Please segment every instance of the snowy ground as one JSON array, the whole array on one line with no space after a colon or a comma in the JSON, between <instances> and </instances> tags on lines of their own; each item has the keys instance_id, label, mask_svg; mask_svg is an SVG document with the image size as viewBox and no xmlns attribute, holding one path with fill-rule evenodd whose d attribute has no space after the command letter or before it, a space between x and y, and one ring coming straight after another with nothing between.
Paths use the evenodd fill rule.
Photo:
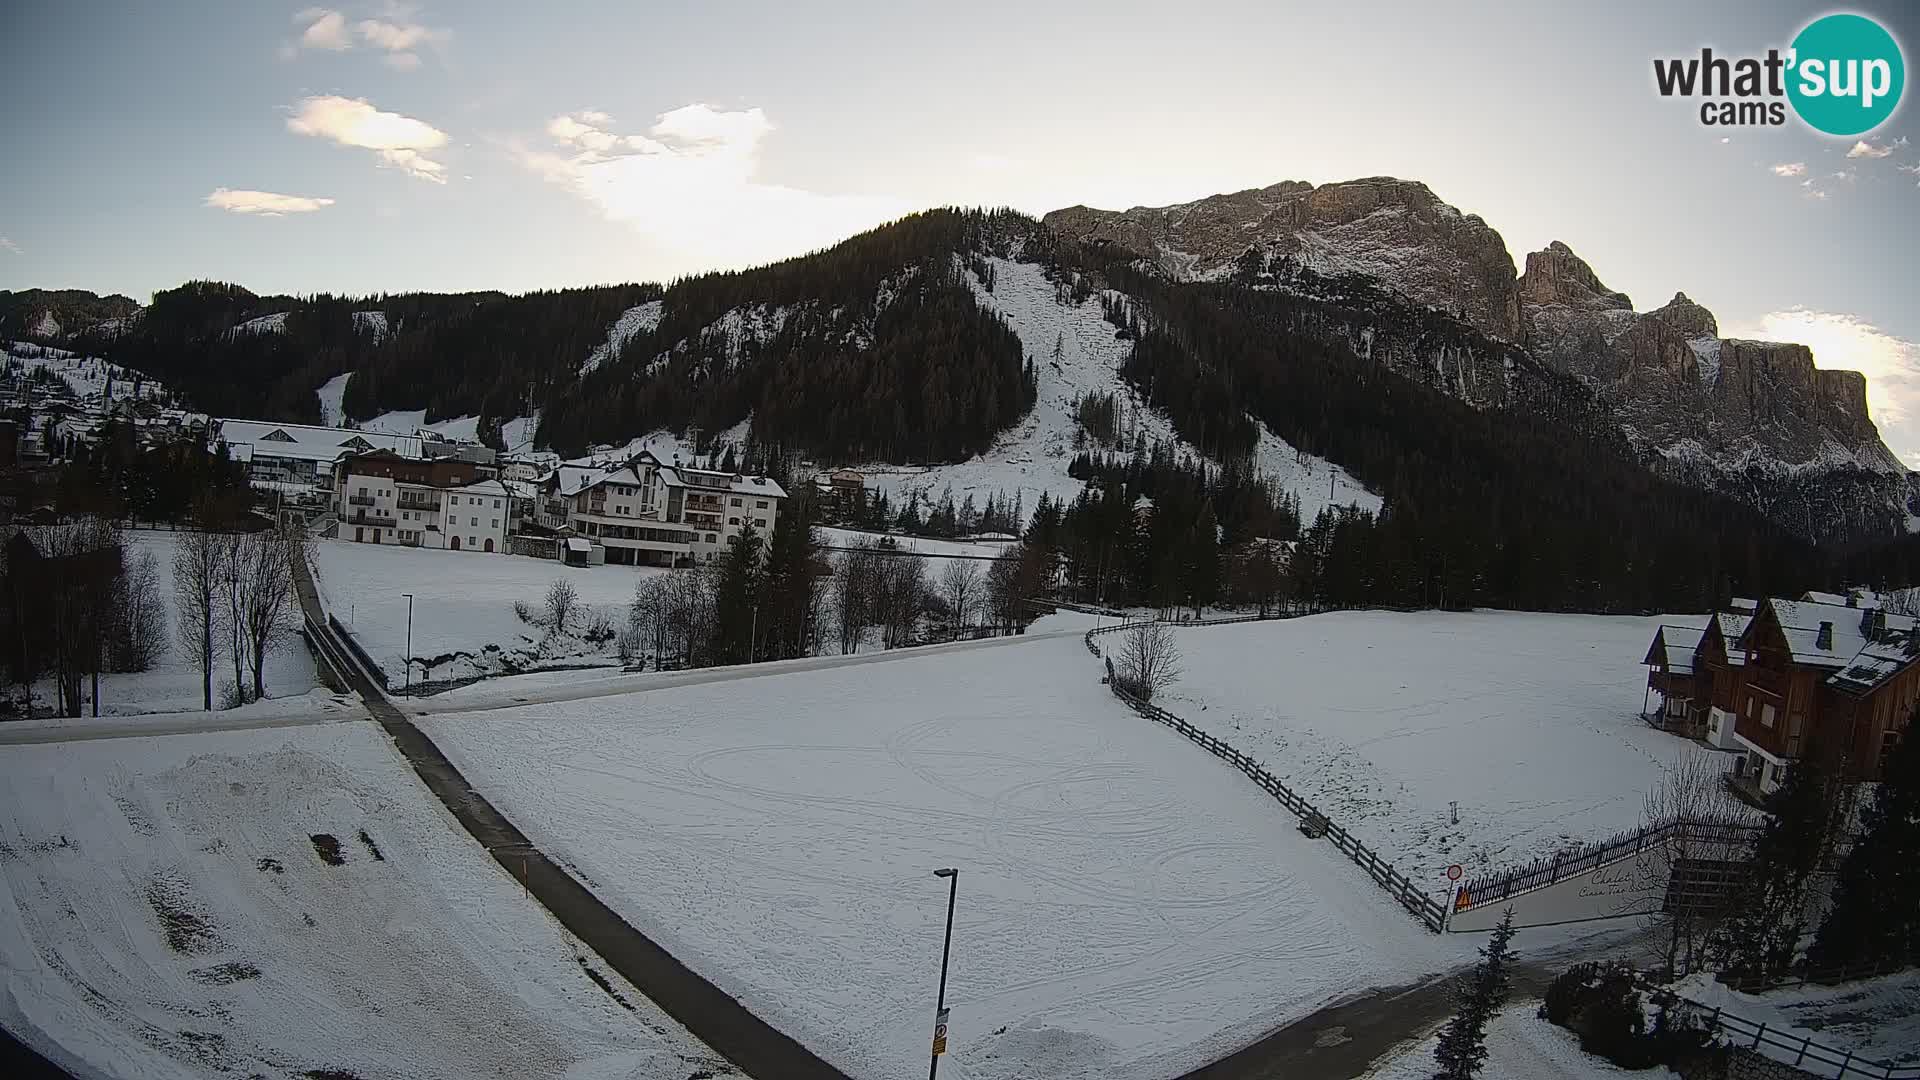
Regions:
<instances>
[{"instance_id":1,"label":"snowy ground","mask_svg":"<svg viewBox=\"0 0 1920 1080\"><path fill-rule=\"evenodd\" d=\"M59 377L80 401L101 403L110 382L114 401L133 400L137 380L141 399L154 399L166 396L167 388L159 381L99 358L83 356L67 350L21 342L12 342L6 347L4 359L20 364L27 371L44 369Z\"/></svg>"},{"instance_id":2,"label":"snowy ground","mask_svg":"<svg viewBox=\"0 0 1920 1080\"><path fill-rule=\"evenodd\" d=\"M624 625L636 585L646 576L669 571L626 566L568 567L559 562L519 556L363 544L346 541L321 541L315 545L315 565L320 588L329 608L386 670L396 688L406 673L408 592L413 593L412 653L418 659L413 670L414 681L455 679L542 667L617 663L611 642L603 647L572 639L545 642L545 631L517 619L512 604L521 600L539 612L552 581L563 578L571 582L585 606L612 619L616 628Z\"/></svg>"},{"instance_id":3,"label":"snowy ground","mask_svg":"<svg viewBox=\"0 0 1920 1080\"><path fill-rule=\"evenodd\" d=\"M1247 753L1402 869L1415 882L1445 892L1444 868L1459 862L1470 876L1641 825L1644 794L1682 755L1711 752L1640 721L1646 675L1639 662L1661 619L1489 612L1427 613L1340 613L1295 619L1179 630L1185 676L1158 703ZM1450 823L1451 801L1459 801L1459 825Z\"/></svg>"},{"instance_id":4,"label":"snowy ground","mask_svg":"<svg viewBox=\"0 0 1920 1080\"><path fill-rule=\"evenodd\" d=\"M130 562L149 550L157 557L160 580L159 595L165 609L165 651L150 671L135 673L112 673L101 675L100 712L103 717L201 710L204 702L201 672L198 665L188 660L178 643L172 574L172 566L178 535L170 532L130 531L126 533L127 558ZM306 708L305 695L319 687L310 653L297 633L299 613L290 601L286 632L266 662L265 684L269 697L299 699ZM33 688L37 708L53 709L59 698L52 679L44 679ZM234 682L230 657L223 654L215 669L215 703L219 706L223 686Z\"/></svg>"},{"instance_id":5,"label":"snowy ground","mask_svg":"<svg viewBox=\"0 0 1920 1080\"><path fill-rule=\"evenodd\" d=\"M1186 447L1163 415L1142 406L1117 371L1131 347L1103 316L1098 296L1078 305L1060 302L1041 265L994 257L994 289L990 292L969 272L980 306L1003 317L1036 365L1037 399L1033 410L1000 436L990 451L962 463L929 467L861 465L871 487L884 491L897 507L913 489L937 499L949 485L958 500L972 492L980 503L991 493L1021 494L1029 511L1043 492L1069 502L1084 485L1066 473L1075 449L1074 403L1087 394L1117 394L1134 429L1150 443L1159 440ZM1255 456L1260 471L1300 496L1303 518L1309 522L1330 502L1378 509L1381 501L1339 467L1318 458L1298 456L1290 445L1264 429Z\"/></svg>"},{"instance_id":6,"label":"snowy ground","mask_svg":"<svg viewBox=\"0 0 1920 1080\"><path fill-rule=\"evenodd\" d=\"M1374 886L1324 845L1305 840L1273 800L1208 754L1128 712L1106 693L1079 637L1070 635L986 648L947 648L895 659L479 713L439 715L420 720L469 778L545 849L572 862L600 896L693 967L858 1078L892 1077L926 1052L946 899L934 867L961 867L952 977L952 1051L941 1072L956 1078L1159 1078L1214 1058L1339 996L1449 967L1467 958L1471 943L1431 936L1398 909L1365 895Z\"/></svg>"},{"instance_id":7,"label":"snowy ground","mask_svg":"<svg viewBox=\"0 0 1920 1080\"><path fill-rule=\"evenodd\" d=\"M1843 1054L1849 1052L1884 1063L1909 1066L1920 1065L1920 972L1910 972L1827 987L1816 985L1784 988L1757 995L1737 993L1705 975L1692 977L1674 989L1682 996L1712 1008L1721 1008L1751 1022L1767 1024L1769 1032L1781 1032L1780 1039L1808 1038ZM1776 1048L1770 1056L1781 1056Z\"/></svg>"},{"instance_id":8,"label":"snowy ground","mask_svg":"<svg viewBox=\"0 0 1920 1080\"><path fill-rule=\"evenodd\" d=\"M328 1076L383 1077L564 1076L577 1080L687 1076L703 1066L727 1074L701 1045L567 935L435 805L377 727L358 722L272 731L229 732L10 748L0 756L0 1024L78 1077ZM338 839L340 866L323 861L315 833Z\"/></svg>"},{"instance_id":9,"label":"snowy ground","mask_svg":"<svg viewBox=\"0 0 1920 1080\"><path fill-rule=\"evenodd\" d=\"M1479 1080L1610 1080L1632 1076L1646 1080L1675 1080L1676 1074L1664 1068L1644 1071L1628 1071L1582 1051L1575 1035L1536 1016L1538 1002L1511 1005L1495 1016L1487 1030L1488 1059L1479 1074ZM1438 1031L1426 1038L1410 1043L1377 1064L1364 1080L1430 1080L1438 1067L1433 1055L1438 1039Z\"/></svg>"}]
</instances>

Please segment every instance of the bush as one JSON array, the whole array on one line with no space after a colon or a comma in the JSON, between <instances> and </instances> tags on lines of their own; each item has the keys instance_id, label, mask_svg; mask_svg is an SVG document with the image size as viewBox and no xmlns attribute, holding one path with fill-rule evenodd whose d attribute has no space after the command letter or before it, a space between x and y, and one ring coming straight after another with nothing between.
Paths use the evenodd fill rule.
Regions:
<instances>
[{"instance_id":1,"label":"bush","mask_svg":"<svg viewBox=\"0 0 1920 1080\"><path fill-rule=\"evenodd\" d=\"M1712 1043L1711 1035L1688 1009L1663 1006L1657 1010L1652 1030L1648 1029L1646 1013L1632 967L1622 962L1577 964L1551 982L1537 1015L1578 1035L1582 1049L1625 1069L1640 1070L1660 1065L1672 1066L1696 1057Z\"/></svg>"},{"instance_id":2,"label":"bush","mask_svg":"<svg viewBox=\"0 0 1920 1080\"><path fill-rule=\"evenodd\" d=\"M595 611L590 614L582 636L587 642L597 645L603 645L614 640L617 635L610 616L602 612Z\"/></svg>"},{"instance_id":3,"label":"bush","mask_svg":"<svg viewBox=\"0 0 1920 1080\"><path fill-rule=\"evenodd\" d=\"M513 612L519 620L528 625L534 625L532 610L529 604L524 601L515 601L513 605Z\"/></svg>"}]
</instances>

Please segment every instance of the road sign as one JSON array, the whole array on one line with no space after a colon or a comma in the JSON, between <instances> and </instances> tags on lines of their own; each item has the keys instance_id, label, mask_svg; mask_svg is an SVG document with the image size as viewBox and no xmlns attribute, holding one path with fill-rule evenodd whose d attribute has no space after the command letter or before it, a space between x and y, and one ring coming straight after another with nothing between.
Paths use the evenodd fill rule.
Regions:
<instances>
[{"instance_id":1,"label":"road sign","mask_svg":"<svg viewBox=\"0 0 1920 1080\"><path fill-rule=\"evenodd\" d=\"M1446 873L1448 880L1458 882L1463 876L1463 867L1459 864L1453 864L1448 867Z\"/></svg>"},{"instance_id":2,"label":"road sign","mask_svg":"<svg viewBox=\"0 0 1920 1080\"><path fill-rule=\"evenodd\" d=\"M932 1054L936 1057L945 1053L947 1044L947 1038L948 1020L950 1009L946 1008L940 1008L937 1014L932 1043Z\"/></svg>"}]
</instances>

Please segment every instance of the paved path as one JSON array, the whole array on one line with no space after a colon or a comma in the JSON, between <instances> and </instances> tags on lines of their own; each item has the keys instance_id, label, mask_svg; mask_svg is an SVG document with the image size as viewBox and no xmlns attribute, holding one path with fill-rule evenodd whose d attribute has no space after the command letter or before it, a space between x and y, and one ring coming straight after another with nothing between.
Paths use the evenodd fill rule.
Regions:
<instances>
[{"instance_id":1,"label":"paved path","mask_svg":"<svg viewBox=\"0 0 1920 1080\"><path fill-rule=\"evenodd\" d=\"M640 991L712 1049L756 1080L849 1080L795 1040L769 1025L631 926L549 858L469 784L433 742L398 710L348 655L328 625L308 568L296 561L296 588L321 654L321 662L353 687L426 785L509 874L520 881L570 931Z\"/></svg>"}]
</instances>

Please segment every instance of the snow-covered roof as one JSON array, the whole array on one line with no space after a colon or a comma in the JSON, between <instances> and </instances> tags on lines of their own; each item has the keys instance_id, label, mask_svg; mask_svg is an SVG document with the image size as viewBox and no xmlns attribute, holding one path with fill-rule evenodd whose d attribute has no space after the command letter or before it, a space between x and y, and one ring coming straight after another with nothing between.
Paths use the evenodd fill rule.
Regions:
<instances>
[{"instance_id":1,"label":"snow-covered roof","mask_svg":"<svg viewBox=\"0 0 1920 1080\"><path fill-rule=\"evenodd\" d=\"M394 435L359 430L230 418L216 419L218 438L232 449L243 446L250 447L251 458L272 457L331 462L344 453L374 449L388 450L406 457L418 458L423 455L422 442L417 435Z\"/></svg>"},{"instance_id":2,"label":"snow-covered roof","mask_svg":"<svg viewBox=\"0 0 1920 1080\"><path fill-rule=\"evenodd\" d=\"M1827 603L1808 601L1792 601L1774 598L1768 601L1775 613L1795 662L1826 667L1841 667L1868 645L1863 616L1872 610L1848 606L1844 603ZM1903 616L1882 615L1887 631L1910 634L1915 628L1915 619ZM1831 628L1823 644L1822 627L1829 624Z\"/></svg>"},{"instance_id":3,"label":"snow-covered roof","mask_svg":"<svg viewBox=\"0 0 1920 1080\"><path fill-rule=\"evenodd\" d=\"M1649 657L1662 659L1667 670L1679 674L1692 674L1694 655L1705 630L1673 625L1661 625L1656 632L1655 648L1650 650Z\"/></svg>"},{"instance_id":4,"label":"snow-covered roof","mask_svg":"<svg viewBox=\"0 0 1920 1080\"><path fill-rule=\"evenodd\" d=\"M488 479L464 486L446 489L450 492L478 496L507 497L514 493L498 480Z\"/></svg>"},{"instance_id":5,"label":"snow-covered roof","mask_svg":"<svg viewBox=\"0 0 1920 1080\"><path fill-rule=\"evenodd\" d=\"M588 539L577 537L569 537L566 541L566 545L569 551L580 552L590 552L592 545Z\"/></svg>"},{"instance_id":6,"label":"snow-covered roof","mask_svg":"<svg viewBox=\"0 0 1920 1080\"><path fill-rule=\"evenodd\" d=\"M1744 666L1745 652L1733 647L1740 639L1753 617L1750 609L1745 613L1717 613L1712 617L1718 625L1723 640L1727 645L1726 653L1729 666ZM1735 600L1736 605L1741 601Z\"/></svg>"}]
</instances>

